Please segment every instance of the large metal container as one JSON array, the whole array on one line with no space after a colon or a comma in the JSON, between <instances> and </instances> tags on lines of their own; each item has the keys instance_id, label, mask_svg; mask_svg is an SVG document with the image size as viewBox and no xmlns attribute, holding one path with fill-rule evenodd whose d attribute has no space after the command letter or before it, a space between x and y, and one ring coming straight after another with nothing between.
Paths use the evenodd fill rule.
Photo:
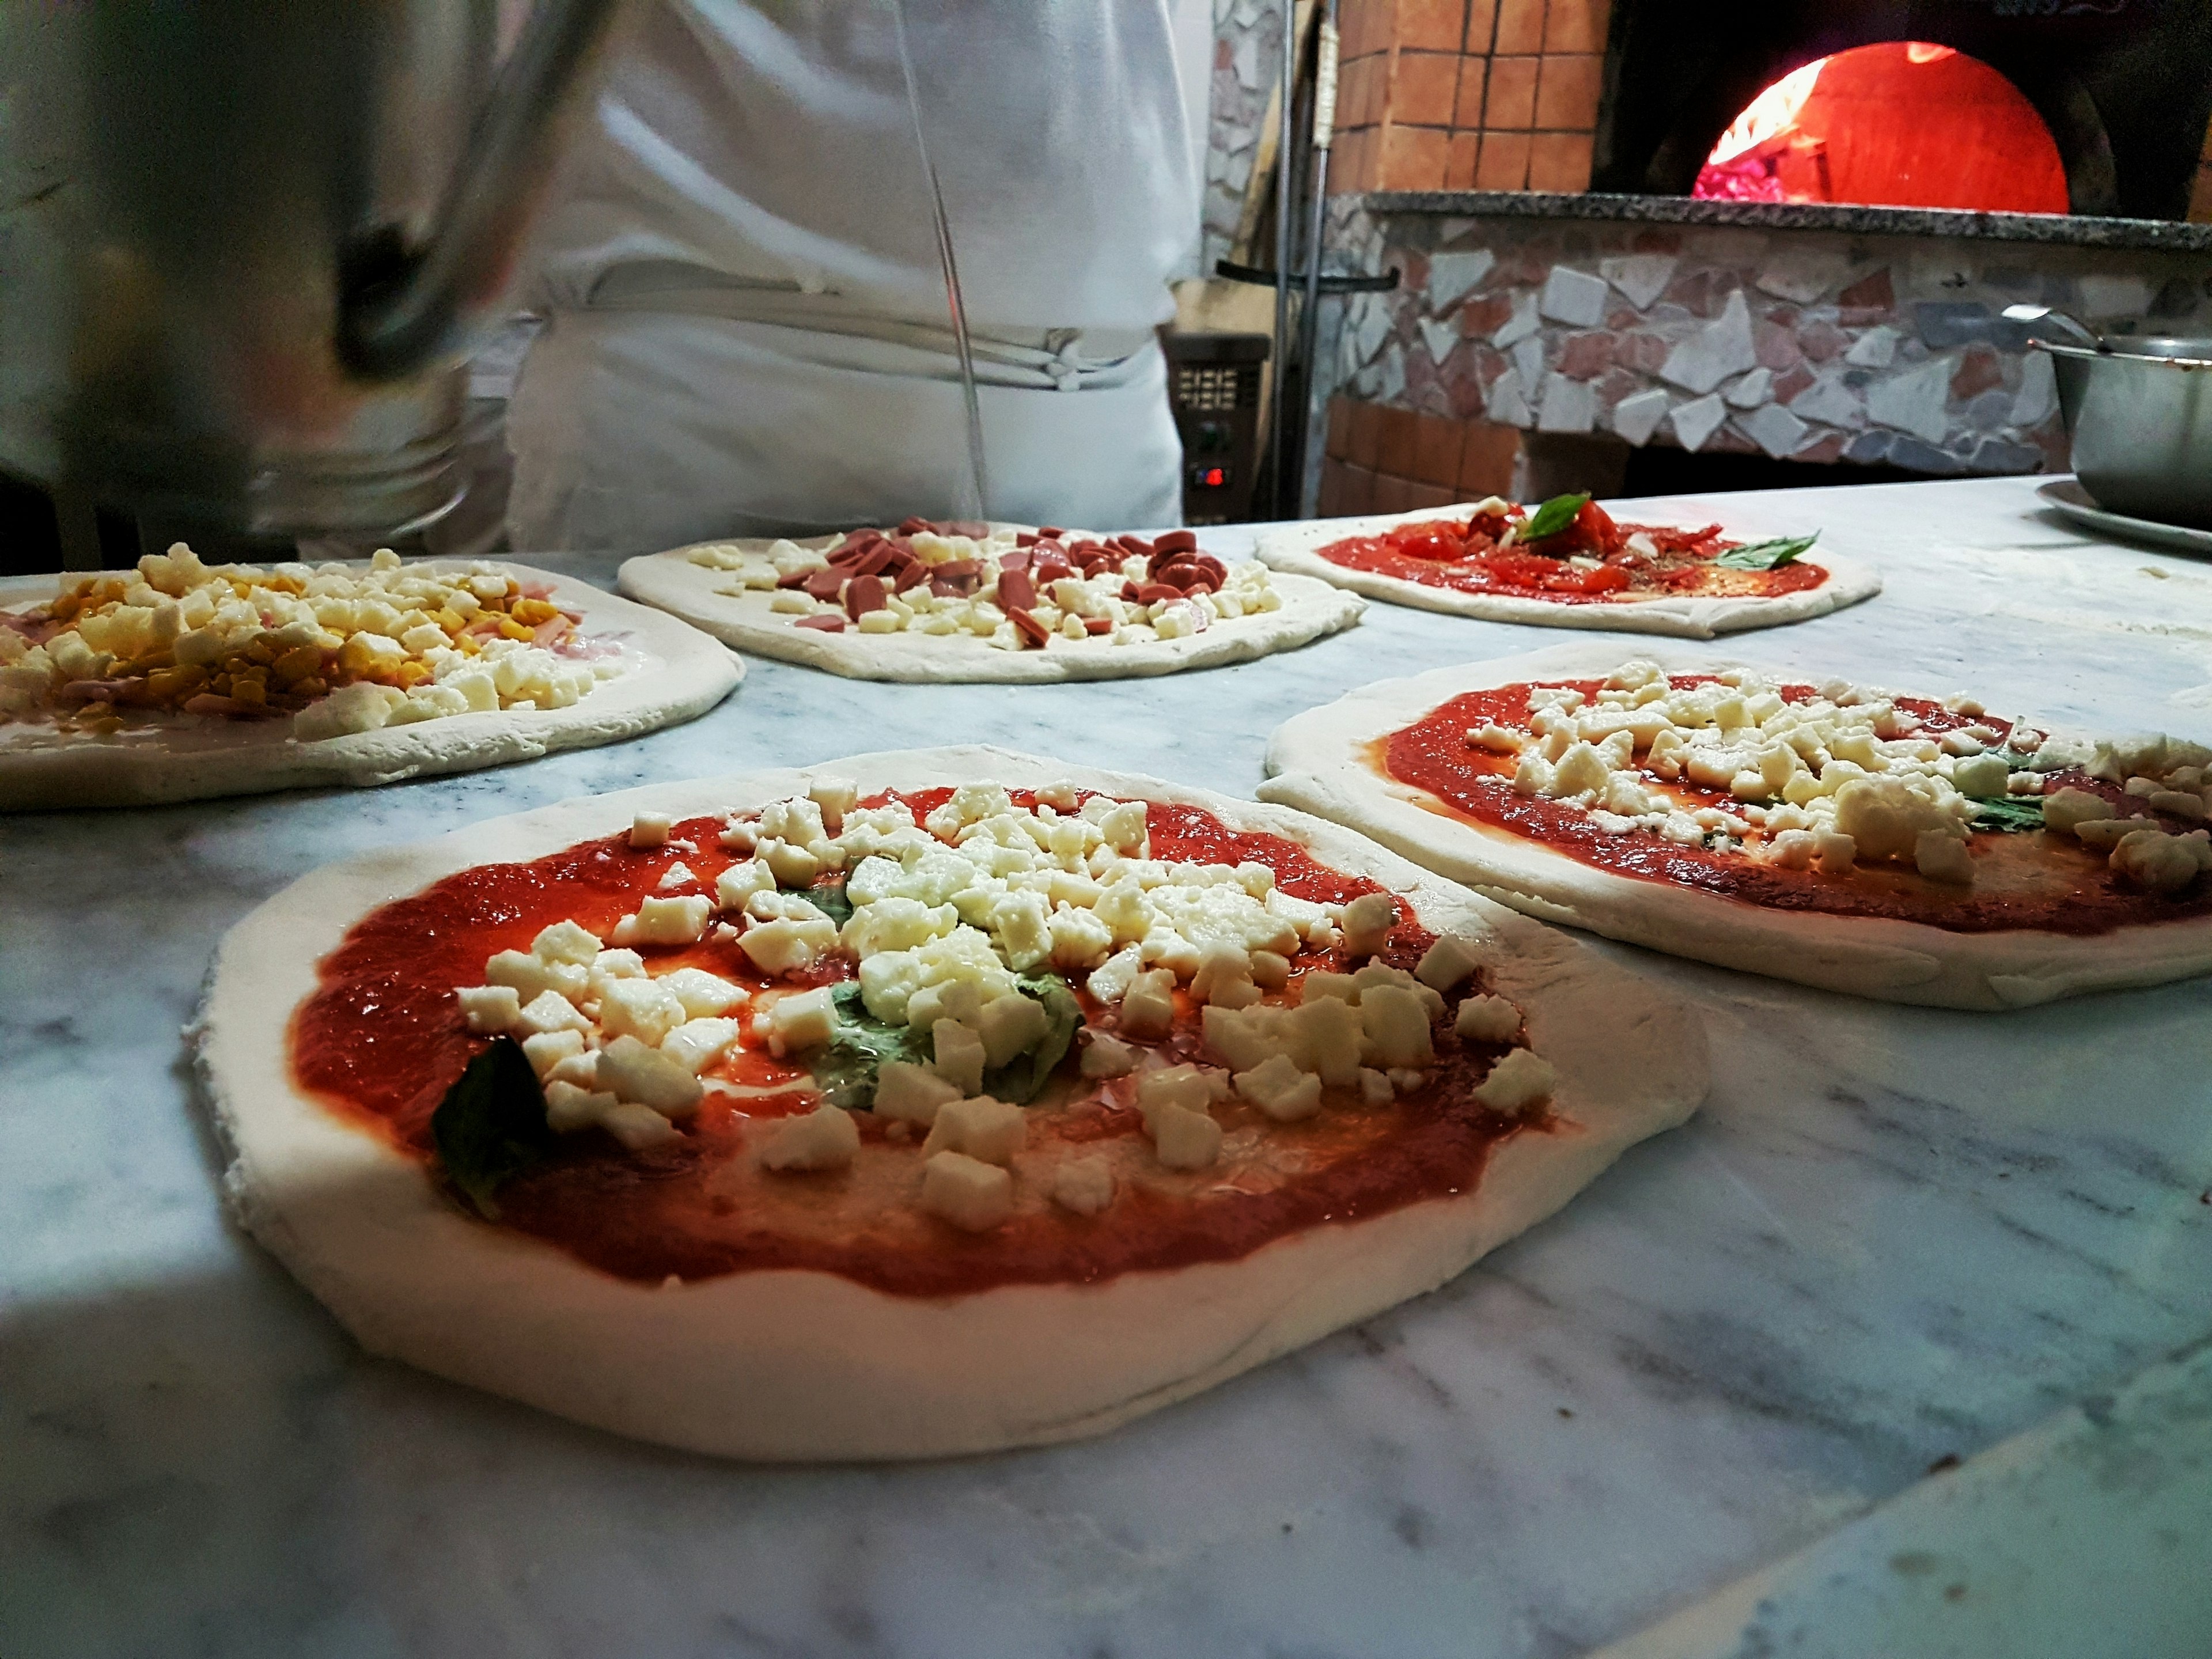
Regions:
<instances>
[{"instance_id":1,"label":"large metal container","mask_svg":"<svg viewBox=\"0 0 2212 1659\"><path fill-rule=\"evenodd\" d=\"M542 0L495 77L496 0L80 0L24 3L0 9L0 465L48 484L67 522L97 507L128 514L149 537L205 532L211 541L395 529L435 515L455 499L463 386L458 363L475 329L499 314L510 264L621 0Z\"/></svg>"},{"instance_id":2,"label":"large metal container","mask_svg":"<svg viewBox=\"0 0 2212 1659\"><path fill-rule=\"evenodd\" d=\"M2071 441L2073 466L2082 486L2110 512L2163 522L2212 529L2212 339L2111 338L2105 352L2069 345L2039 343L2053 358L2062 409Z\"/></svg>"}]
</instances>

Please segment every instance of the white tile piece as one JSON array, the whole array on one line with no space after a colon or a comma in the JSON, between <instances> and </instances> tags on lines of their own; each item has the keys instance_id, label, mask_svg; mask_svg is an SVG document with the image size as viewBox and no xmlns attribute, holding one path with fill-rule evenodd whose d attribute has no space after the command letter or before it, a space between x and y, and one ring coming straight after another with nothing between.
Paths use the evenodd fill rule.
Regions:
<instances>
[{"instance_id":1,"label":"white tile piece","mask_svg":"<svg viewBox=\"0 0 2212 1659\"><path fill-rule=\"evenodd\" d=\"M1512 314L1492 336L1492 343L1502 349L1507 348L1536 332L1540 327L1536 295L1524 292L1516 300Z\"/></svg>"},{"instance_id":2,"label":"white tile piece","mask_svg":"<svg viewBox=\"0 0 2212 1659\"><path fill-rule=\"evenodd\" d=\"M1486 249L1470 252L1440 253L1431 256L1426 291L1429 310L1440 314L1468 295L1495 264L1494 256Z\"/></svg>"},{"instance_id":3,"label":"white tile piece","mask_svg":"<svg viewBox=\"0 0 2212 1659\"><path fill-rule=\"evenodd\" d=\"M1679 261L1672 255L1641 254L1607 258L1600 262L1600 273L1638 311L1648 309L1663 293L1672 278Z\"/></svg>"},{"instance_id":4,"label":"white tile piece","mask_svg":"<svg viewBox=\"0 0 2212 1659\"><path fill-rule=\"evenodd\" d=\"M1418 326L1431 358L1440 365L1447 358L1462 337L1455 324L1425 318L1419 320Z\"/></svg>"},{"instance_id":5,"label":"white tile piece","mask_svg":"<svg viewBox=\"0 0 2212 1659\"><path fill-rule=\"evenodd\" d=\"M1516 343L1510 355L1524 387L1540 386L1546 369L1546 342L1540 335L1533 335Z\"/></svg>"},{"instance_id":6,"label":"white tile piece","mask_svg":"<svg viewBox=\"0 0 2212 1659\"><path fill-rule=\"evenodd\" d=\"M1785 249L1767 258L1753 282L1761 291L1802 305L1813 304L1842 284L1850 270L1850 262L1839 253L1807 249Z\"/></svg>"},{"instance_id":7,"label":"white tile piece","mask_svg":"<svg viewBox=\"0 0 2212 1659\"><path fill-rule=\"evenodd\" d=\"M1769 369L1760 367L1753 369L1729 386L1723 397L1730 407L1740 410L1752 409L1768 402L1771 398L1772 375Z\"/></svg>"},{"instance_id":8,"label":"white tile piece","mask_svg":"<svg viewBox=\"0 0 2212 1659\"><path fill-rule=\"evenodd\" d=\"M1931 444L1940 444L1949 430L1947 410L1954 365L1950 360L1938 358L1906 373L1875 383L1869 391L1867 400L1868 415L1876 422L1910 433Z\"/></svg>"},{"instance_id":9,"label":"white tile piece","mask_svg":"<svg viewBox=\"0 0 2212 1659\"><path fill-rule=\"evenodd\" d=\"M1788 410L1771 403L1737 420L1740 429L1771 457L1779 459L1796 452L1805 442L1812 428Z\"/></svg>"},{"instance_id":10,"label":"white tile piece","mask_svg":"<svg viewBox=\"0 0 2212 1659\"><path fill-rule=\"evenodd\" d=\"M1660 379L1694 393L1708 393L1729 377L1753 368L1757 361L1747 303L1741 290L1730 294L1722 314L1675 345L1661 369Z\"/></svg>"},{"instance_id":11,"label":"white tile piece","mask_svg":"<svg viewBox=\"0 0 2212 1659\"><path fill-rule=\"evenodd\" d=\"M1899 331L1887 325L1878 325L1865 331L1845 353L1844 361L1849 366L1875 368L1887 368L1894 360L1899 337Z\"/></svg>"},{"instance_id":12,"label":"white tile piece","mask_svg":"<svg viewBox=\"0 0 2212 1659\"><path fill-rule=\"evenodd\" d=\"M1603 320L1606 312L1607 283L1601 277L1563 265L1553 267L1538 300L1540 314L1548 319L1577 327L1594 327Z\"/></svg>"},{"instance_id":13,"label":"white tile piece","mask_svg":"<svg viewBox=\"0 0 2212 1659\"><path fill-rule=\"evenodd\" d=\"M1663 390L1653 387L1624 398L1614 406L1611 419L1612 430L1632 446L1641 447L1647 443L1667 413L1670 398Z\"/></svg>"},{"instance_id":14,"label":"white tile piece","mask_svg":"<svg viewBox=\"0 0 2212 1659\"><path fill-rule=\"evenodd\" d=\"M1848 429L1856 429L1865 425L1865 410L1858 397L1838 378L1824 378L1789 402L1790 410L1804 419Z\"/></svg>"},{"instance_id":15,"label":"white tile piece","mask_svg":"<svg viewBox=\"0 0 2212 1659\"><path fill-rule=\"evenodd\" d=\"M1699 450L1726 418L1727 411L1723 400L1715 393L1674 407L1670 417L1680 447L1693 452Z\"/></svg>"},{"instance_id":16,"label":"white tile piece","mask_svg":"<svg viewBox=\"0 0 2212 1659\"><path fill-rule=\"evenodd\" d=\"M1545 379L1536 430L1558 433L1588 433L1595 427L1596 410L1595 390L1587 382L1572 380L1555 372Z\"/></svg>"},{"instance_id":17,"label":"white tile piece","mask_svg":"<svg viewBox=\"0 0 2212 1659\"><path fill-rule=\"evenodd\" d=\"M1523 393L1522 384L1517 370L1510 368L1492 383L1486 397L1486 416L1493 422L1525 428L1532 423L1532 416Z\"/></svg>"},{"instance_id":18,"label":"white tile piece","mask_svg":"<svg viewBox=\"0 0 2212 1659\"><path fill-rule=\"evenodd\" d=\"M1372 360L1390 332L1392 319L1389 309L1378 295L1362 295L1364 303L1353 331L1357 349L1357 361L1365 364Z\"/></svg>"}]
</instances>

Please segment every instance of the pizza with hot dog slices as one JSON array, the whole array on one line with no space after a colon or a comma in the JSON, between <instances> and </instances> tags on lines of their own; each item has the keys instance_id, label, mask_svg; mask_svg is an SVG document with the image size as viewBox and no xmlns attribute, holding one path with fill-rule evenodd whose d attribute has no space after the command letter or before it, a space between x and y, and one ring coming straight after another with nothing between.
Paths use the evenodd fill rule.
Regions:
<instances>
[{"instance_id":1,"label":"pizza with hot dog slices","mask_svg":"<svg viewBox=\"0 0 2212 1659\"><path fill-rule=\"evenodd\" d=\"M763 1459L921 1457L1078 1437L1168 1404L1441 1283L1565 1203L1630 1144L1686 1118L1706 1087L1702 1030L1682 1006L1552 931L1419 872L1355 834L1295 812L986 749L861 756L817 771L763 774L586 799L320 870L271 900L225 939L193 1037L199 1069L234 1161L227 1182L244 1221L370 1349L617 1432L722 1455Z\"/></svg>"},{"instance_id":2,"label":"pizza with hot dog slices","mask_svg":"<svg viewBox=\"0 0 2212 1659\"><path fill-rule=\"evenodd\" d=\"M1986 712L1967 696L1938 699L1832 680L1814 684L1676 647L1631 659L1618 648L1588 644L1378 684L1288 721L1272 738L1261 796L1333 818L1516 908L1658 950L1861 995L1947 1006L2002 1009L2100 989L2154 984L2212 970L2212 747L2163 734L2095 739Z\"/></svg>"},{"instance_id":3,"label":"pizza with hot dog slices","mask_svg":"<svg viewBox=\"0 0 2212 1659\"><path fill-rule=\"evenodd\" d=\"M741 680L742 668L721 645L672 617L572 580L507 562L402 561L386 549L368 562L207 565L181 542L131 569L0 580L0 810L147 804L334 784L368 786L536 757L556 750L607 744L695 717L717 703Z\"/></svg>"},{"instance_id":4,"label":"pizza with hot dog slices","mask_svg":"<svg viewBox=\"0 0 2212 1659\"><path fill-rule=\"evenodd\" d=\"M1531 510L1497 499L1437 511L1300 524L1261 537L1256 556L1274 568L1326 580L1386 601L1498 622L1702 637L1806 620L1869 598L1881 587L1872 568L1819 545L1818 533L1755 539L1732 535L1717 523L1646 524L1617 519L1584 494L1556 497Z\"/></svg>"},{"instance_id":5,"label":"pizza with hot dog slices","mask_svg":"<svg viewBox=\"0 0 2212 1659\"><path fill-rule=\"evenodd\" d=\"M1316 580L1279 575L1255 562L1225 562L1202 550L1190 531L1102 538L1047 526L908 520L892 530L866 529L803 542L750 540L707 544L631 559L620 569L622 592L675 613L739 649L861 678L927 682L1044 682L1147 676L1236 662L1297 647L1353 624L1364 606L1359 599Z\"/></svg>"}]
</instances>

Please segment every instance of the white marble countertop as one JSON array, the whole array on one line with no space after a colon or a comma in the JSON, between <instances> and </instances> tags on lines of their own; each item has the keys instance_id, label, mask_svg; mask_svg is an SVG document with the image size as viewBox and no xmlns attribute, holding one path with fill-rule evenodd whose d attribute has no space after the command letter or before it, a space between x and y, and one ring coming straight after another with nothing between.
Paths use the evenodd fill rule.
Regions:
<instances>
[{"instance_id":1,"label":"white marble countertop","mask_svg":"<svg viewBox=\"0 0 2212 1659\"><path fill-rule=\"evenodd\" d=\"M328 859L593 790L969 736L1246 793L1279 719L1375 678L1550 644L1559 636L1376 605L1350 633L1260 663L1116 686L914 688L857 684L765 662L708 717L629 744L386 790L265 797L152 811L0 820L0 1654L50 1656L637 1656L1569 1655L1619 1639L1863 1516L1950 1456L1975 1454L2212 1334L2212 981L1993 1016L1887 1007L1598 945L1696 1000L1715 1036L1715 1092L1692 1125L1638 1148L1559 1215L1438 1292L1094 1443L927 1467L755 1469L629 1444L360 1355L304 1291L225 1222L210 1138L187 1098L178 1034L222 930L295 876ZM1765 493L1682 504L1750 532L1813 528L1884 568L1888 592L1842 615L1721 648L1939 691L1971 687L1993 707L2087 725L2212 732L2212 564L2091 541L2039 510L2029 480Z\"/></svg>"}]
</instances>

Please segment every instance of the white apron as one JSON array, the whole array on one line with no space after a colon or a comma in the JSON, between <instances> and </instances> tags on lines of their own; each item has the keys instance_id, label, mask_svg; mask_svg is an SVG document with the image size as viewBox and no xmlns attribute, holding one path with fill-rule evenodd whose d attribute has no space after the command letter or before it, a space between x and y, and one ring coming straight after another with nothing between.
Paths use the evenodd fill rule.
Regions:
<instances>
[{"instance_id":1,"label":"white apron","mask_svg":"<svg viewBox=\"0 0 2212 1659\"><path fill-rule=\"evenodd\" d=\"M508 520L514 546L636 552L720 535L810 531L959 512L968 469L965 417L933 233L887 0L659 0L615 73L538 243L535 302L548 321L525 362L508 419L517 470ZM1173 312L1166 284L1195 238L1197 185L1166 0L906 0L924 124L951 218L976 356L992 516L1112 529L1179 522L1180 457L1153 329Z\"/></svg>"}]
</instances>

